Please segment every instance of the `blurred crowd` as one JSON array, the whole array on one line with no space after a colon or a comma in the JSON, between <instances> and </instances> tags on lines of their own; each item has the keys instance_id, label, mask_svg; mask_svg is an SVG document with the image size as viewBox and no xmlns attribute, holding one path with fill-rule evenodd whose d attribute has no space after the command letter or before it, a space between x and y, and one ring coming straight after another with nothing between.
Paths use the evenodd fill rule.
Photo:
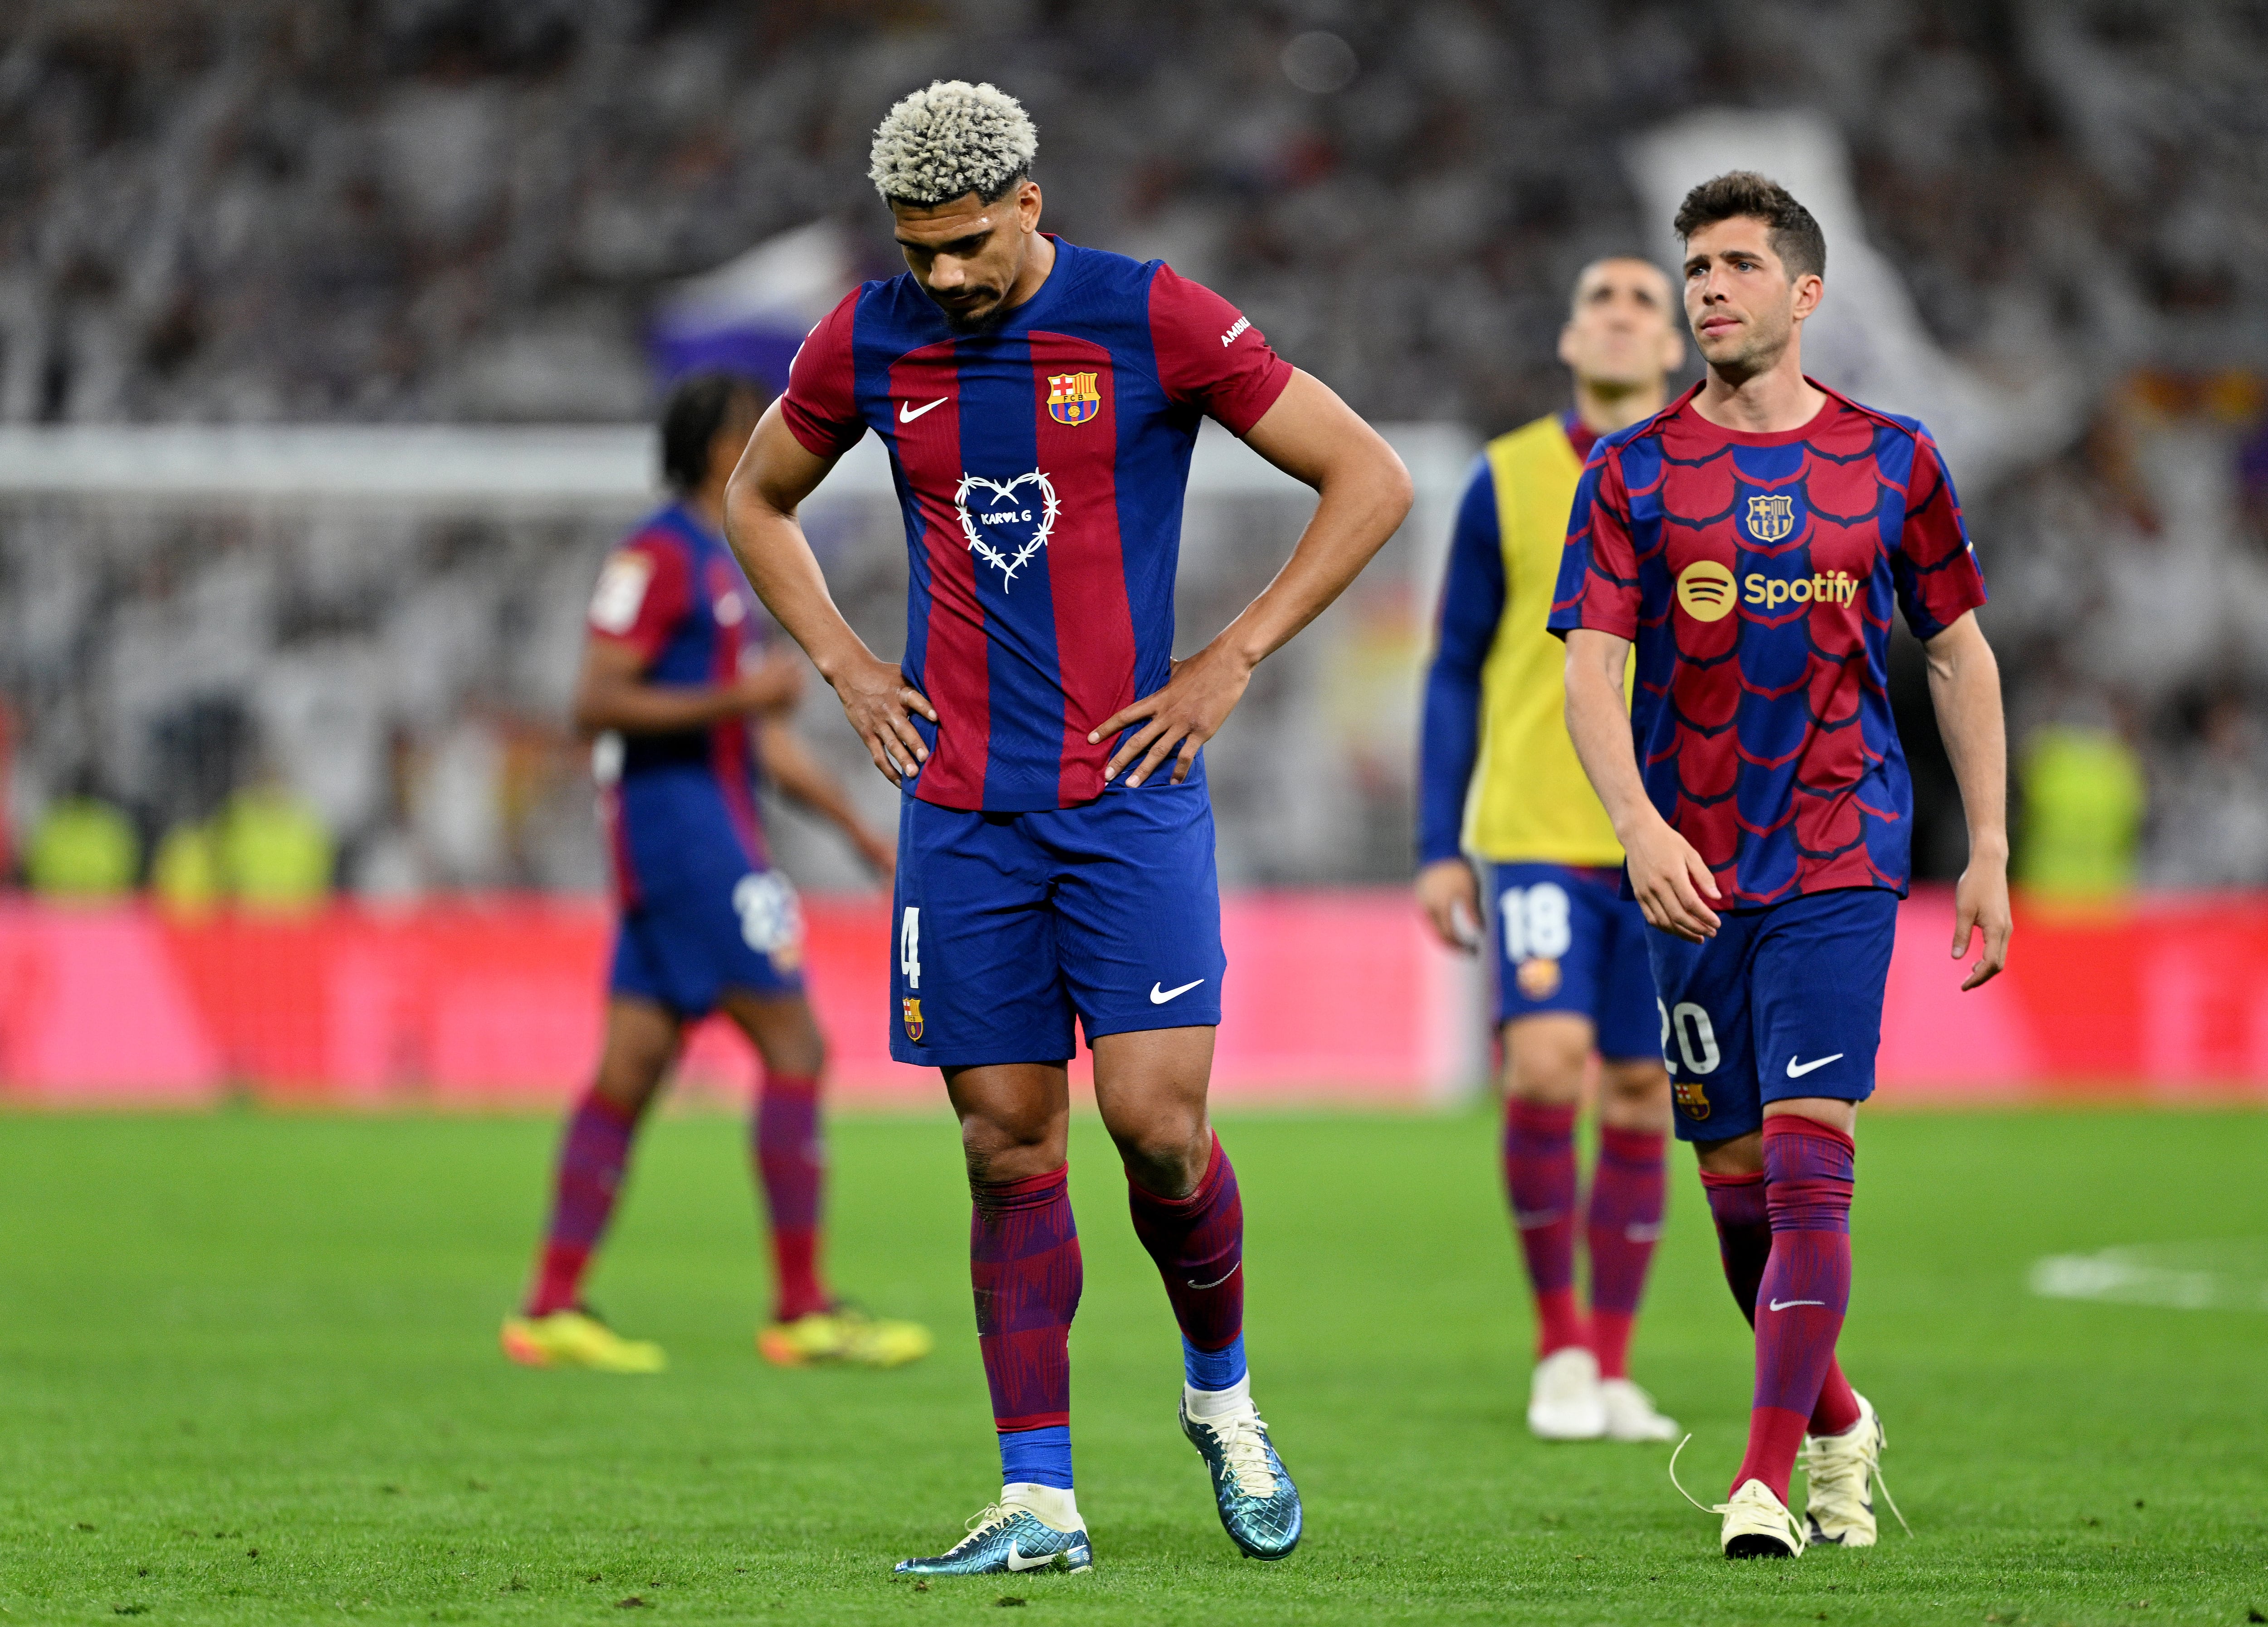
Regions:
<instances>
[{"instance_id":1,"label":"blurred crowd","mask_svg":"<svg viewBox=\"0 0 2268 1627\"><path fill-rule=\"evenodd\" d=\"M839 218L878 272L890 250L863 174L871 124L895 96L937 74L991 78L1024 98L1039 124L1050 224L1076 239L1155 256L1230 291L1283 350L1381 421L1457 421L1490 434L1559 403L1565 387L1550 345L1573 269L1596 253L1657 240L1638 213L1623 144L1662 120L1700 107L1815 107L1848 141L1869 236L1906 282L1933 337L1986 378L2066 377L2088 400L2083 438L1964 499L1996 595L1988 620L2008 671L2026 813L2052 871L2186 886L2268 881L2268 17L2256 4L2079 0L1622 3L1300 0L1229 7L1156 0L790 0L758 6L681 0L203 0L155 9L102 0L22 0L0 19L0 422L625 419L654 399L644 325L660 288L813 218ZM324 818L350 885L585 884L596 871L552 694L514 660L556 661L604 527L407 525L393 543L277 535L272 523L85 516L0 504L0 681L13 703L18 842L76 786L129 807L150 851L174 827L211 821L245 787L287 783ZM401 703L358 711L339 697L426 637L483 652L400 679ZM1959 862L1945 779L1922 762L1924 872ZM356 654L276 700L258 660L304 667L349 635ZM324 769L326 705L354 712L364 767ZM1388 879L1403 857L1389 840L1347 852L1336 879ZM495 806L440 814L452 774ZM118 688L155 683L166 705L129 707Z\"/></svg>"}]
</instances>

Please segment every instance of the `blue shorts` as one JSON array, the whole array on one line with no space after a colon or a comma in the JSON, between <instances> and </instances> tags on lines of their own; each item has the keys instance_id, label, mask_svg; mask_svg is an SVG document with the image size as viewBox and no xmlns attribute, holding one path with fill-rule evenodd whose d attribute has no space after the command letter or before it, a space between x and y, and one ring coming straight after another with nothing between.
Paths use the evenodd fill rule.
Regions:
<instances>
[{"instance_id":1,"label":"blue shorts","mask_svg":"<svg viewBox=\"0 0 2268 1627\"><path fill-rule=\"evenodd\" d=\"M1490 906L1495 952L1498 1024L1546 1013L1573 1013L1593 1022L1601 1056L1616 1061L1653 1057L1657 1049L1655 1013L1646 941L1648 931L1638 903L1619 896L1620 871L1522 861L1495 865L1490 872Z\"/></svg>"},{"instance_id":2,"label":"blue shorts","mask_svg":"<svg viewBox=\"0 0 2268 1627\"><path fill-rule=\"evenodd\" d=\"M1109 790L1094 802L1070 808L1018 813L960 811L903 798L895 896L890 1049L895 1060L933 1068L1066 1061L1075 1051L1074 1014L1087 1035L1219 1023L1224 969L1211 806L1202 784Z\"/></svg>"},{"instance_id":3,"label":"blue shorts","mask_svg":"<svg viewBox=\"0 0 2268 1627\"><path fill-rule=\"evenodd\" d=\"M1760 1130L1764 1103L1794 1098L1820 1097L1860 1101L1872 1094L1886 982L1895 934L1898 898L1888 890L1858 887L1806 895L1765 909L1721 913L1719 935L1706 945L1692 945L1661 931L1646 932L1658 1000L1661 1049L1671 1075L1677 1136L1687 1141L1715 1142Z\"/></svg>"},{"instance_id":4,"label":"blue shorts","mask_svg":"<svg viewBox=\"0 0 2268 1627\"><path fill-rule=\"evenodd\" d=\"M609 983L611 993L655 1001L682 1020L703 1016L715 1008L723 991L737 989L767 999L802 995L803 923L795 889L777 870L750 870L737 851L720 850L712 856L686 856L658 886L649 878L642 901L621 915Z\"/></svg>"}]
</instances>

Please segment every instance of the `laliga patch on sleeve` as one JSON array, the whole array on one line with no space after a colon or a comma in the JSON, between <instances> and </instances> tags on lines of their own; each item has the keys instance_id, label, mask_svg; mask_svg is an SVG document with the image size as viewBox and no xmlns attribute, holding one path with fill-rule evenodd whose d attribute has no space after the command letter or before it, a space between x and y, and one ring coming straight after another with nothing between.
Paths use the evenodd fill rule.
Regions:
<instances>
[{"instance_id":1,"label":"laliga patch on sleeve","mask_svg":"<svg viewBox=\"0 0 2268 1627\"><path fill-rule=\"evenodd\" d=\"M625 549L611 556L601 571L590 606L589 621L600 631L619 636L628 633L635 624L653 573L653 563L646 554Z\"/></svg>"}]
</instances>

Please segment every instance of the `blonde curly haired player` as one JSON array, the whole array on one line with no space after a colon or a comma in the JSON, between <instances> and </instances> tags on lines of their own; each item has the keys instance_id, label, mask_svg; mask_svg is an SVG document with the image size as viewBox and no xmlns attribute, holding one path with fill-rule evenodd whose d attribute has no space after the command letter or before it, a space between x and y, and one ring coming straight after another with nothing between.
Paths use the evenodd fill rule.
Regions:
<instances>
[{"instance_id":1,"label":"blonde curly haired player","mask_svg":"<svg viewBox=\"0 0 2268 1627\"><path fill-rule=\"evenodd\" d=\"M1087 1568L1094 1555L1073 1493L1067 1336L1083 1283L1066 1179L1069 1060L1082 1028L1094 1056L1097 1105L1122 1156L1134 1227L1159 1269L1183 1341L1178 1425L1205 1462L1220 1521L1244 1554L1268 1560L1291 1553L1304 1528L1300 1497L1253 1400L1243 1343L1242 1211L1233 1169L1207 1116L1207 1086L1226 973L1202 745L1223 725L1259 664L1338 595L1403 519L1410 483L1394 452L1323 385L1288 365L1234 306L1166 268L1083 247L1042 231L1035 128L1017 102L992 85L938 82L898 101L874 132L872 172L909 269L850 294L805 341L787 394L759 425L728 498L728 532L752 584L834 688L879 770L902 791L890 1014L895 1057L939 1070L958 1115L974 1205L970 1251L978 1332L1000 1453L1001 1491L950 1551L899 1565L928 1575ZM1209 644L1174 662L1172 588L1189 460L1200 418L1209 415L1321 495L1313 519L1272 585ZM885 441L903 506L911 559L904 663L877 659L837 613L795 514L838 457L870 431Z\"/></svg>"}]
</instances>

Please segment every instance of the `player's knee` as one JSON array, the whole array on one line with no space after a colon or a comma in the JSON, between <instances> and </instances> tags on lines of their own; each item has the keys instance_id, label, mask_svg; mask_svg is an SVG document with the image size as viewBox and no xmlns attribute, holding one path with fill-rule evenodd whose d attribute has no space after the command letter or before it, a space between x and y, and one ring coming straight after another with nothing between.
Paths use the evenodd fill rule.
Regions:
<instances>
[{"instance_id":1,"label":"player's knee","mask_svg":"<svg viewBox=\"0 0 2268 1627\"><path fill-rule=\"evenodd\" d=\"M1638 1127L1642 1120L1648 1128L1657 1119L1666 1125L1671 1114L1671 1094L1667 1071L1649 1059L1607 1062L1602 1065L1601 1082L1602 1110L1608 1122L1624 1127Z\"/></svg>"},{"instance_id":2,"label":"player's knee","mask_svg":"<svg viewBox=\"0 0 2268 1627\"><path fill-rule=\"evenodd\" d=\"M1167 1198L1184 1196L1202 1181L1211 1152L1211 1128L1201 1112L1163 1111L1145 1116L1142 1123L1112 1131L1129 1177L1145 1190Z\"/></svg>"},{"instance_id":3,"label":"player's knee","mask_svg":"<svg viewBox=\"0 0 2268 1627\"><path fill-rule=\"evenodd\" d=\"M1504 1086L1512 1099L1557 1104L1573 1103L1580 1099L1591 1046L1587 1034L1549 1030L1535 1032L1519 1023L1507 1027L1505 1048Z\"/></svg>"}]
</instances>

